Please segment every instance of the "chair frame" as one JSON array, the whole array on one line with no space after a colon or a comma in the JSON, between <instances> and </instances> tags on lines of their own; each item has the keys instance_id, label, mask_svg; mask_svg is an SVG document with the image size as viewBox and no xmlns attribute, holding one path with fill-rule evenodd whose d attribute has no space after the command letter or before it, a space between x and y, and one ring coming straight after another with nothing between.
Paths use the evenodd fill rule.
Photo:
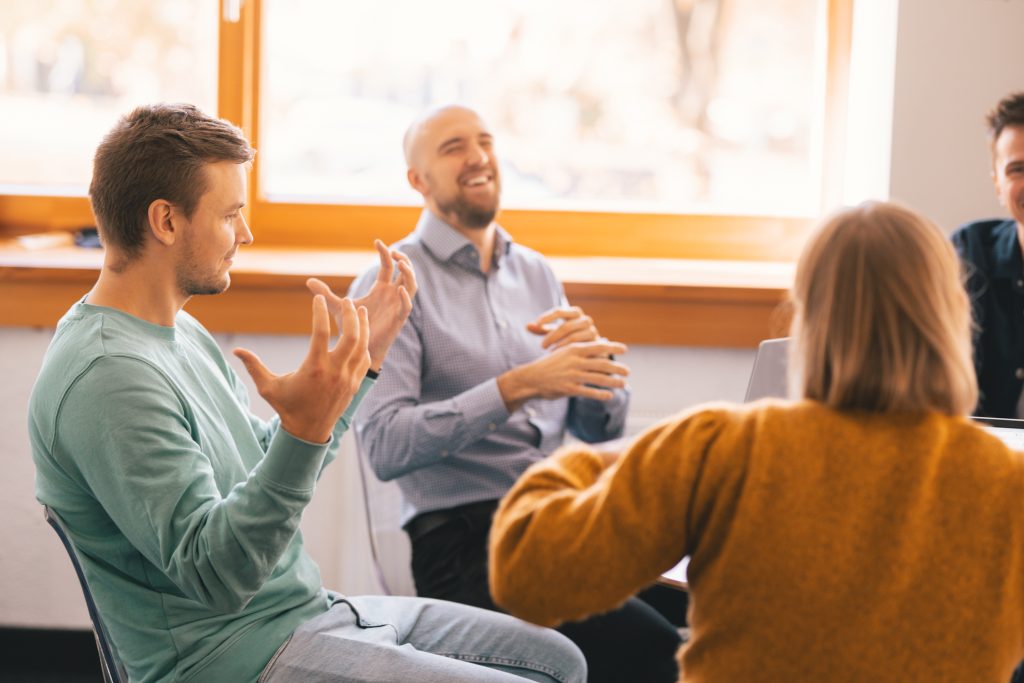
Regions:
<instances>
[{"instance_id":1,"label":"chair frame","mask_svg":"<svg viewBox=\"0 0 1024 683\"><path fill-rule=\"evenodd\" d=\"M358 464L370 550L375 576L382 592L387 595L415 595L415 588L410 565L403 568L404 575L398 576L393 566L390 575L385 567L396 558L389 558L389 553L378 534L385 528L389 534L393 532L400 534L407 540L403 531L398 527L380 526L380 513L374 510L374 489L378 488L378 495L384 492L379 488L380 482L368 461L367 455L363 449L360 440L356 437L355 442L356 459ZM398 487L393 482L385 485Z\"/></svg>"},{"instance_id":2,"label":"chair frame","mask_svg":"<svg viewBox=\"0 0 1024 683\"><path fill-rule=\"evenodd\" d=\"M108 634L94 602L77 551L70 539L70 535L65 523L57 513L48 506L43 506L45 521L54 529L68 553L79 580L90 618L92 622L103 678L106 683L128 683L128 678L124 669L112 646Z\"/></svg>"},{"instance_id":3,"label":"chair frame","mask_svg":"<svg viewBox=\"0 0 1024 683\"><path fill-rule=\"evenodd\" d=\"M375 476L370 469L360 448L357 446L357 459L360 475L360 482L363 494L364 510L366 516L369 541L375 576L384 594L393 595L383 570L381 562L381 553L373 526L374 517L371 508L369 486L367 480L367 476Z\"/></svg>"}]
</instances>

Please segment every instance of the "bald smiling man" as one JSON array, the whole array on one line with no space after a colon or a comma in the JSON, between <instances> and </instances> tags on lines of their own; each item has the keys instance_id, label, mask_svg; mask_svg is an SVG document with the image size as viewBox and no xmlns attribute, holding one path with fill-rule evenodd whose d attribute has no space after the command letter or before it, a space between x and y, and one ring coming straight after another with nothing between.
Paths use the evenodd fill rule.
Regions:
<instances>
[{"instance_id":1,"label":"bald smiling man","mask_svg":"<svg viewBox=\"0 0 1024 683\"><path fill-rule=\"evenodd\" d=\"M601 336L592 318L566 301L563 290L542 255L518 244L495 221L500 206L501 176L493 133L475 111L458 105L428 110L410 126L403 140L409 184L423 196L425 207L413 233L392 247L412 260L420 285L410 318L397 339L377 385L357 418L357 436L378 478L397 481L403 494L402 520L413 546L412 568L418 594L496 610L488 586L486 547L492 516L501 497L530 465L546 457L563 442L566 430L585 442L598 442L621 436L628 407L627 367L617 359L626 348ZM681 642L675 626L646 602L633 598L617 610L581 622L564 624L558 629L576 643L587 658L590 681L670 682L679 676L674 654ZM378 276L375 265L352 284L351 296L367 291Z\"/></svg>"}]
</instances>

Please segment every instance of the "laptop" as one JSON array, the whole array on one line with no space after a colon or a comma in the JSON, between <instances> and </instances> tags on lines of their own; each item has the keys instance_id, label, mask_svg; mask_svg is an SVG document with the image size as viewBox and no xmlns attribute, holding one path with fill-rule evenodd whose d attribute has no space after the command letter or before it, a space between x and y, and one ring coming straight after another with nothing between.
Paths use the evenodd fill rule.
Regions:
<instances>
[{"instance_id":1,"label":"laptop","mask_svg":"<svg viewBox=\"0 0 1024 683\"><path fill-rule=\"evenodd\" d=\"M1011 450L1024 451L1024 420L1018 419L1014 419L979 417L972 417L971 419L981 424L985 430L1000 438Z\"/></svg>"},{"instance_id":2,"label":"laptop","mask_svg":"<svg viewBox=\"0 0 1024 683\"><path fill-rule=\"evenodd\" d=\"M765 397L787 397L787 358L789 347L789 338L767 339L760 342L746 392L745 402L752 402Z\"/></svg>"},{"instance_id":3,"label":"laptop","mask_svg":"<svg viewBox=\"0 0 1024 683\"><path fill-rule=\"evenodd\" d=\"M750 402L766 397L778 397L783 398L787 396L787 359L789 338L763 340L759 345L748 386L745 401ZM971 417L985 429L999 438L1010 448L1016 450L1024 450L1024 420L980 417Z\"/></svg>"},{"instance_id":4,"label":"laptop","mask_svg":"<svg viewBox=\"0 0 1024 683\"><path fill-rule=\"evenodd\" d=\"M788 394L787 379L787 359L789 338L763 340L759 345L744 401L750 402L767 397L785 398ZM980 417L971 417L987 431L998 437L1010 448L1014 450L1024 451L1024 420ZM689 558L685 558L678 565L662 575L660 583L685 589L687 585L686 572Z\"/></svg>"}]
</instances>

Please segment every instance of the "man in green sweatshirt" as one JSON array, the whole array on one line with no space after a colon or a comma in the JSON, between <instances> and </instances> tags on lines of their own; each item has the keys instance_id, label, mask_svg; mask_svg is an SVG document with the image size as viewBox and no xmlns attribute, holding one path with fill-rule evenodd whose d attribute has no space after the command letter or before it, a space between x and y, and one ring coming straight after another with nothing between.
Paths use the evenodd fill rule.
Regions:
<instances>
[{"instance_id":1,"label":"man in green sweatshirt","mask_svg":"<svg viewBox=\"0 0 1024 683\"><path fill-rule=\"evenodd\" d=\"M250 413L244 388L208 332L181 308L194 295L221 293L228 287L233 256L253 239L241 211L247 198L247 169L255 153L237 128L186 105L142 106L120 120L96 150L90 195L106 253L96 286L61 319L30 399L29 430L37 470L36 497L64 518L111 639L131 681L510 681L520 677L541 681L583 681L585 673L580 653L561 635L493 613L438 601L377 597L346 598L323 589L317 566L305 552L298 526L321 470L331 461L358 405L380 371L389 348L408 315L417 285L409 259L378 244L382 272L369 294L355 301L336 297L324 283L311 279L313 328L308 354L294 372L275 376L251 351L235 349L260 393L278 414L268 424ZM342 334L331 346L330 316Z\"/></svg>"}]
</instances>

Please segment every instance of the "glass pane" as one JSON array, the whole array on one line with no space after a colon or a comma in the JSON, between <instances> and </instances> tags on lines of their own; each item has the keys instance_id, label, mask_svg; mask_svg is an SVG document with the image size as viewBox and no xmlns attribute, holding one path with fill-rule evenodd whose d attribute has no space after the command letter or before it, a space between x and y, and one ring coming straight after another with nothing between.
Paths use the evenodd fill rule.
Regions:
<instances>
[{"instance_id":1,"label":"glass pane","mask_svg":"<svg viewBox=\"0 0 1024 683\"><path fill-rule=\"evenodd\" d=\"M504 206L583 209L807 213L816 210L820 195L819 157L825 59L823 0L492 0L484 2L401 0L265 0L261 157L262 191L272 199L361 203L417 203L418 197L407 187L399 140L415 115L429 105L459 100L479 110L495 130L504 176Z\"/></svg>"},{"instance_id":2,"label":"glass pane","mask_svg":"<svg viewBox=\"0 0 1024 683\"><path fill-rule=\"evenodd\" d=\"M34 0L30 2L0 1L0 184L6 192L84 194L91 176L92 156L99 141L119 117L137 105L159 101L188 101L210 112L216 112L218 0Z\"/></svg>"}]
</instances>

